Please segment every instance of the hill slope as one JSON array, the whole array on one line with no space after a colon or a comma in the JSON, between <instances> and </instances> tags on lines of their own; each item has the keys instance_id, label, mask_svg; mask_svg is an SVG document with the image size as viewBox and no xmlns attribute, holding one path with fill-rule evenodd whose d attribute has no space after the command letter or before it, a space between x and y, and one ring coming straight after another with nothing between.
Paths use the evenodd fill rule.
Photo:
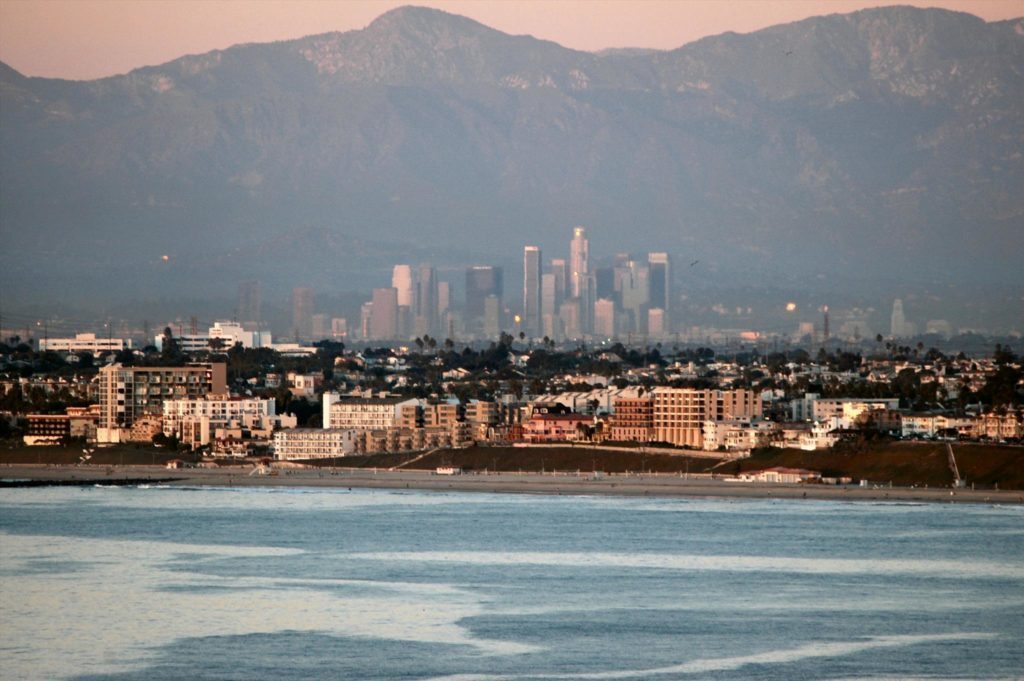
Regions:
<instances>
[{"instance_id":1,"label":"hill slope","mask_svg":"<svg viewBox=\"0 0 1024 681\"><path fill-rule=\"evenodd\" d=\"M987 24L966 13L894 7L810 19L745 35L724 34L669 51L578 52L528 37L507 35L464 18L420 7L389 11L363 30L230 48L87 83L25 77L0 64L0 214L6 246L0 256L0 285L17 297L65 292L112 295L110 272L116 270L118 286L136 292L201 292L257 275L271 286L372 284L395 261L461 262L516 255L525 242L563 251L572 224L587 225L595 253L655 249L704 260L719 277L880 275L923 276L939 267L951 281L1018 281L1019 254L1024 251L1024 24L1020 21Z\"/></svg>"}]
</instances>

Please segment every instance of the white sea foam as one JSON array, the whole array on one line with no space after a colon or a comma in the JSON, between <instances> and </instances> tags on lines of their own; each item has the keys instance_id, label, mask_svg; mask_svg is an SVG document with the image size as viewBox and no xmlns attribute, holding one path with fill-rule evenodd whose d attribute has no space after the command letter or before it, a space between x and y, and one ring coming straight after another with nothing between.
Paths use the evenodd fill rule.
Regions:
<instances>
[{"instance_id":1,"label":"white sea foam","mask_svg":"<svg viewBox=\"0 0 1024 681\"><path fill-rule=\"evenodd\" d=\"M883 636L856 641L810 643L793 648L767 651L748 655L694 660L675 665L653 668L573 673L531 673L527 675L507 674L470 674L436 677L430 681L506 681L521 678L552 679L591 679L595 680L644 678L665 675L688 675L739 670L752 665L773 665L790 664L810 659L842 657L884 648L911 646L927 643L983 640L995 638L994 634L983 632L956 632L936 634Z\"/></svg>"},{"instance_id":2,"label":"white sea foam","mask_svg":"<svg viewBox=\"0 0 1024 681\"><path fill-rule=\"evenodd\" d=\"M498 566L587 566L592 567L694 571L753 572L852 575L915 575L960 578L989 578L1024 579L1024 565L975 560L909 559L856 559L802 558L785 556L705 555L654 553L642 554L606 553L504 552L464 552L384 552L345 554L347 558L387 561L403 561Z\"/></svg>"},{"instance_id":3,"label":"white sea foam","mask_svg":"<svg viewBox=\"0 0 1024 681\"><path fill-rule=\"evenodd\" d=\"M288 631L472 646L483 654L515 654L537 650L536 646L475 638L458 621L484 613L484 598L446 584L419 585L401 582L245 576L226 578L183 570L182 556L197 566L210 559L275 557L303 553L293 549L222 546L0 534L0 602L2 606L4 679L65 677L142 669L156 649L188 636L240 635ZM32 571L33 564L70 564L71 571ZM351 595L338 586L358 586Z\"/></svg>"}]
</instances>

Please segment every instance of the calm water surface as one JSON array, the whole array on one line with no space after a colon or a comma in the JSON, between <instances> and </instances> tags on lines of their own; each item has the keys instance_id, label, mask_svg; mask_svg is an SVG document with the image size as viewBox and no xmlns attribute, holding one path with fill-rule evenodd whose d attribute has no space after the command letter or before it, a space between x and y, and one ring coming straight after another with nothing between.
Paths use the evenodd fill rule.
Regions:
<instances>
[{"instance_id":1,"label":"calm water surface","mask_svg":"<svg viewBox=\"0 0 1024 681\"><path fill-rule=\"evenodd\" d=\"M0 490L0 679L19 679L489 679L1024 679L1024 508L1012 507L779 501L650 499L295 489L50 488Z\"/></svg>"}]
</instances>

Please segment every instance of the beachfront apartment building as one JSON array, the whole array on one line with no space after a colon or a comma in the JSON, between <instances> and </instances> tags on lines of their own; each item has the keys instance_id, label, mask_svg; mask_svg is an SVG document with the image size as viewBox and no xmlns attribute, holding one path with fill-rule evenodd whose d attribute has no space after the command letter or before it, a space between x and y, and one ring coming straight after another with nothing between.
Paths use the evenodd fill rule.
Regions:
<instances>
[{"instance_id":1,"label":"beachfront apartment building","mask_svg":"<svg viewBox=\"0 0 1024 681\"><path fill-rule=\"evenodd\" d=\"M403 406L421 406L421 401L415 398L395 397L364 398L344 397L332 392L324 392L322 405L323 413L322 423L325 429L351 429L359 431L386 430L400 426Z\"/></svg>"},{"instance_id":2,"label":"beachfront apartment building","mask_svg":"<svg viewBox=\"0 0 1024 681\"><path fill-rule=\"evenodd\" d=\"M274 398L257 398L209 394L201 397L168 400L163 403L163 433L193 447L209 445L216 439L225 439L227 432L238 432L246 440L269 440L274 430L281 428L294 428L297 420L294 415L276 415Z\"/></svg>"},{"instance_id":3,"label":"beachfront apartment building","mask_svg":"<svg viewBox=\"0 0 1024 681\"><path fill-rule=\"evenodd\" d=\"M651 442L654 438L654 400L652 395L640 397L619 397L614 400L614 411L611 417L611 440L616 441L641 442Z\"/></svg>"},{"instance_id":4,"label":"beachfront apartment building","mask_svg":"<svg viewBox=\"0 0 1024 681\"><path fill-rule=\"evenodd\" d=\"M359 433L352 429L324 428L294 428L274 432L274 457L279 460L300 460L330 458L346 456L356 451Z\"/></svg>"},{"instance_id":5,"label":"beachfront apartment building","mask_svg":"<svg viewBox=\"0 0 1024 681\"><path fill-rule=\"evenodd\" d=\"M704 425L706 421L722 421L735 418L753 418L762 416L762 402L759 392L745 389L724 390L660 387L653 390L654 406L654 440L680 446L687 446L699 449L704 449Z\"/></svg>"},{"instance_id":6,"label":"beachfront apartment building","mask_svg":"<svg viewBox=\"0 0 1024 681\"><path fill-rule=\"evenodd\" d=\"M193 364L182 367L127 367L116 363L101 368L97 376L99 409L99 419L97 431L97 441L101 443L121 442L127 440L135 422L143 417L162 417L164 402L168 400L202 397L209 394L227 395L226 367L224 363Z\"/></svg>"}]
</instances>

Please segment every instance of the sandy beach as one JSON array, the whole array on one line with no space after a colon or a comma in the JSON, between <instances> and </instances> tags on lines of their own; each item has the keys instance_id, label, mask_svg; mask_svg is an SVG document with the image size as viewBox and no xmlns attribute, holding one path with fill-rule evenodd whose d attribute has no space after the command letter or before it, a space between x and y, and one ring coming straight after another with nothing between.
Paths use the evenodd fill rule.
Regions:
<instances>
[{"instance_id":1,"label":"sandy beach","mask_svg":"<svg viewBox=\"0 0 1024 681\"><path fill-rule=\"evenodd\" d=\"M434 491L583 495L606 494L629 496L803 499L865 501L1024 504L1024 492L937 488L874 487L752 483L669 475L614 475L589 473L474 473L450 476L415 470L390 471L367 469L283 469L269 475L253 474L249 467L170 470L157 466L66 466L19 464L0 467L0 479L7 481L48 481L65 484L79 482L90 484L143 484L149 481L175 486L216 486L220 487L265 486L411 489Z\"/></svg>"}]
</instances>

